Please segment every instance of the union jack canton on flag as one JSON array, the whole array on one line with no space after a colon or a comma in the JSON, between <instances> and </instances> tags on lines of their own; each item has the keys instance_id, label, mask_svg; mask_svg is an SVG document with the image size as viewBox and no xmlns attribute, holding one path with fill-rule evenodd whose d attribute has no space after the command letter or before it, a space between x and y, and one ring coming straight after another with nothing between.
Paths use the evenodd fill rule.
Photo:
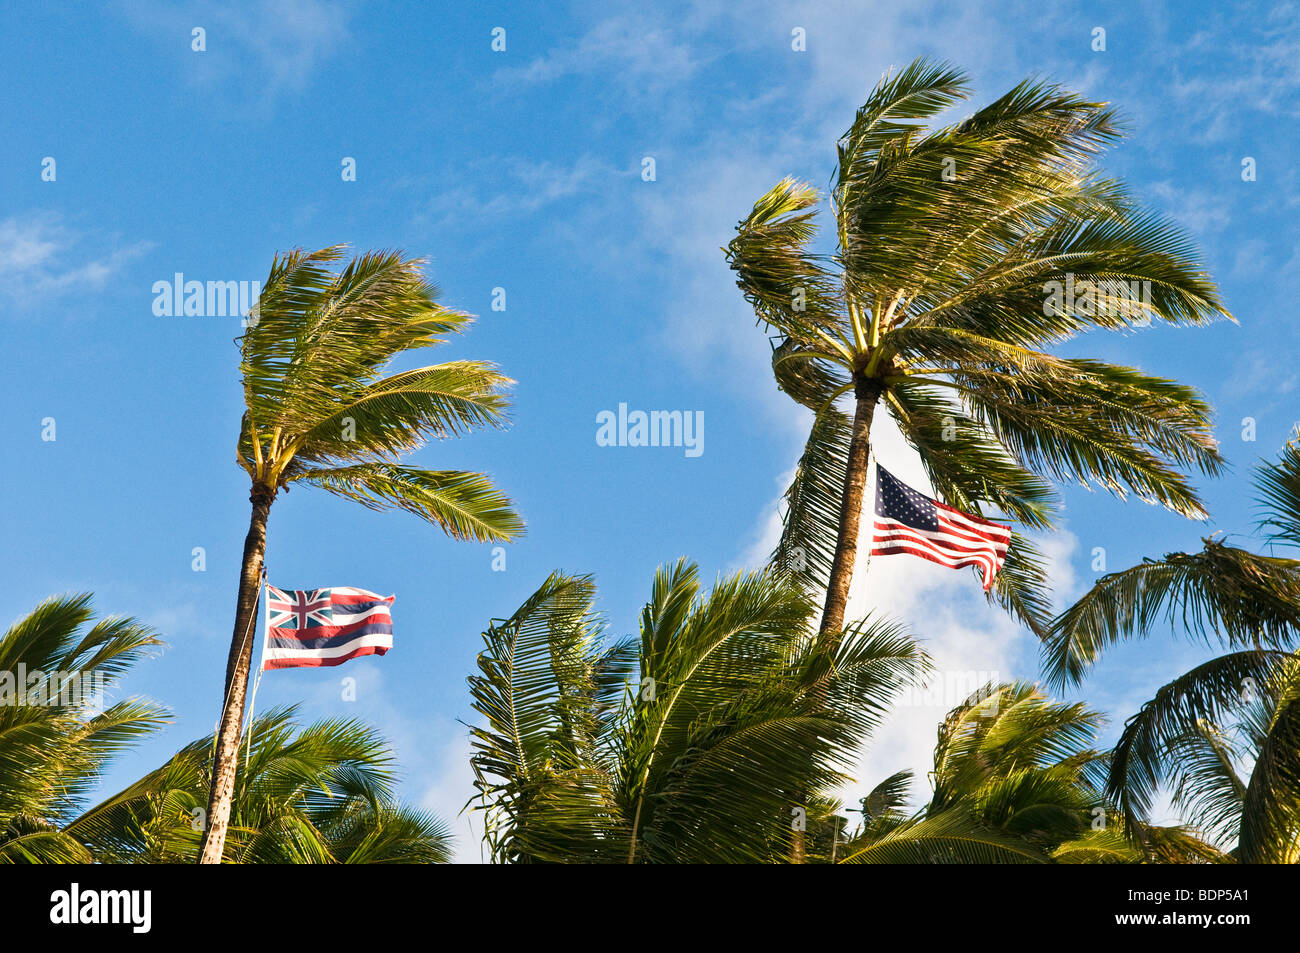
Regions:
<instances>
[{"instance_id":1,"label":"union jack canton on flag","mask_svg":"<svg viewBox=\"0 0 1300 953\"><path fill-rule=\"evenodd\" d=\"M268 585L268 626L262 669L334 666L358 656L385 654L392 645L392 622L390 608L395 599L357 588L337 587L314 590L281 590Z\"/></svg>"}]
</instances>

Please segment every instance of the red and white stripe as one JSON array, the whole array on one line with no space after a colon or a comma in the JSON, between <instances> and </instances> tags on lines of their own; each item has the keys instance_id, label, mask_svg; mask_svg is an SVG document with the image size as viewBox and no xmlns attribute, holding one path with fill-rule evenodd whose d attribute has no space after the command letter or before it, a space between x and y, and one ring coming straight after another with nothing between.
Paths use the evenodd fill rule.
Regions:
<instances>
[{"instance_id":1,"label":"red and white stripe","mask_svg":"<svg viewBox=\"0 0 1300 953\"><path fill-rule=\"evenodd\" d=\"M933 501L939 526L938 531L919 529L893 519L875 516L871 555L911 554L951 568L980 566L985 592L991 588L995 574L1004 564L1012 533L1009 527L964 513L937 501Z\"/></svg>"},{"instance_id":2,"label":"red and white stripe","mask_svg":"<svg viewBox=\"0 0 1300 953\"><path fill-rule=\"evenodd\" d=\"M268 586L269 604L268 626L262 665L264 670L298 667L332 667L356 657L385 654L393 645L391 607L395 598L352 587L334 587L329 589L306 591L281 590ZM308 617L314 622L326 624L307 625Z\"/></svg>"}]
</instances>

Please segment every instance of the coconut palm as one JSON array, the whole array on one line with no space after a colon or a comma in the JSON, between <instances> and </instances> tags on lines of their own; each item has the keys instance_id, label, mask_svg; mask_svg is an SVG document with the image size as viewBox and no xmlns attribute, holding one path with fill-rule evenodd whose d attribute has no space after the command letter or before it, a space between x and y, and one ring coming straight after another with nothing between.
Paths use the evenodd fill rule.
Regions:
<instances>
[{"instance_id":1,"label":"coconut palm","mask_svg":"<svg viewBox=\"0 0 1300 953\"><path fill-rule=\"evenodd\" d=\"M276 258L240 345L245 406L236 459L250 477L252 513L244 551L200 863L220 862L233 796L269 510L280 490L310 484L373 509L397 508L436 524L456 540L505 541L520 535L523 526L508 502L484 475L465 471L416 469L398 464L401 455L421 447L428 438L457 436L477 427L504 424L506 378L487 362L457 361L388 373L389 362L405 352L441 343L445 335L465 330L471 316L437 305L434 288L421 275L422 262L394 252L366 252L335 274L326 267L341 258L341 246L310 252L297 250Z\"/></svg>"},{"instance_id":2,"label":"coconut palm","mask_svg":"<svg viewBox=\"0 0 1300 953\"><path fill-rule=\"evenodd\" d=\"M393 768L390 750L373 729L353 720L333 718L302 727L295 723L295 707L276 709L256 719L251 729L250 756L239 763L235 799L223 860L228 863L435 863L449 860L451 836L445 825L433 816L398 805L393 794ZM186 746L164 765L80 815L65 828L65 833L81 842L101 861L116 863L192 863L200 850L202 806L207 802L212 735Z\"/></svg>"},{"instance_id":3,"label":"coconut palm","mask_svg":"<svg viewBox=\"0 0 1300 953\"><path fill-rule=\"evenodd\" d=\"M470 683L474 706L483 721L472 728L478 805L485 818L485 842L494 861L518 863L780 862L789 856L794 829L817 816L899 688L918 677L927 663L916 643L894 624L867 618L833 641L815 633L814 605L794 582L771 571L725 577L703 595L695 566L681 561L659 570L641 617L639 638L608 643L593 607L595 588L590 578L553 574L509 619L493 621Z\"/></svg>"},{"instance_id":4,"label":"coconut palm","mask_svg":"<svg viewBox=\"0 0 1300 953\"><path fill-rule=\"evenodd\" d=\"M89 594L48 599L12 625L0 640L0 863L89 863L93 858L84 845L62 828L81 811L107 763L124 748L165 722L166 712L148 701L126 700L107 706L103 694L115 686L126 669L158 642L151 629L129 618L106 618L95 621Z\"/></svg>"},{"instance_id":5,"label":"coconut palm","mask_svg":"<svg viewBox=\"0 0 1300 953\"><path fill-rule=\"evenodd\" d=\"M1139 822L1149 810L1157 790L1168 781L1179 803L1224 843L1240 838L1234 855L1243 863L1297 859L1296 839L1300 834L1300 800L1295 793L1300 776L1300 693L1296 650L1300 637L1300 560L1287 555L1259 554L1211 536L1196 553L1175 552L1105 576L1052 623L1044 649L1044 671L1055 684L1078 683L1110 643L1144 637L1163 625L1197 643L1225 650L1160 688L1127 723L1114 750L1107 788L1127 817ZM1300 546L1300 445L1292 440L1276 462L1262 463L1255 478L1269 549L1294 553ZM1244 765L1254 760L1248 778L1239 777ZM1233 743L1231 734L1245 731L1246 738Z\"/></svg>"},{"instance_id":6,"label":"coconut palm","mask_svg":"<svg viewBox=\"0 0 1300 953\"><path fill-rule=\"evenodd\" d=\"M933 792L927 804L916 813L906 810L910 773L905 771L888 778L863 799L863 821L858 831L838 851L841 863L1124 863L1222 860L1220 853L1183 828L1144 828L1146 851L1127 841L1115 819L1115 812L1102 793L1106 755L1093 747L1103 716L1082 704L1057 703L1030 684L1015 683L984 687L952 711L940 726L930 780Z\"/></svg>"},{"instance_id":7,"label":"coconut palm","mask_svg":"<svg viewBox=\"0 0 1300 953\"><path fill-rule=\"evenodd\" d=\"M820 629L832 633L842 625L856 554L874 415L883 406L918 452L937 494L949 504L976 514L989 507L1025 529L1052 528L1059 503L1050 478L1097 485L1200 518L1204 509L1182 469L1216 473L1222 464L1210 431L1210 408L1191 387L1092 359L1056 357L1044 349L1091 329L1126 330L1151 323L1200 324L1227 313L1189 242L1168 224L1139 208L1119 183L1096 172L1094 157L1119 135L1112 111L1055 86L1025 81L960 123L927 130L925 123L966 96L967 79L946 65L918 61L880 82L838 144L838 169L830 191L837 246L829 253L816 245L816 189L787 177L758 201L727 248L727 257L760 322L774 335L773 369L779 387L816 415L786 503L785 529L774 561L826 596ZM1050 617L1041 556L1018 529L991 596L1036 629ZM851 418L836 402L852 392Z\"/></svg>"}]
</instances>

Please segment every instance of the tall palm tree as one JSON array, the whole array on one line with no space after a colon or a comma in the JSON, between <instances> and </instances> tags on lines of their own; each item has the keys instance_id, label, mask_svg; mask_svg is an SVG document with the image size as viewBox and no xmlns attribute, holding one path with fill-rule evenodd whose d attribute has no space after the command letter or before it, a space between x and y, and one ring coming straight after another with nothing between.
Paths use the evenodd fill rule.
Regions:
<instances>
[{"instance_id":1,"label":"tall palm tree","mask_svg":"<svg viewBox=\"0 0 1300 953\"><path fill-rule=\"evenodd\" d=\"M518 863L780 862L789 856L794 829L820 813L823 798L837 785L899 688L920 676L927 663L916 643L894 624L868 619L851 626L834 642L815 633L814 605L794 582L771 571L726 577L702 595L696 567L681 561L657 572L637 638L607 644L593 606L595 587L589 578L554 574L508 619L495 621L484 634L486 648L470 681L474 707L484 721L472 729L476 784L485 818L485 841L495 861Z\"/></svg>"},{"instance_id":2,"label":"tall palm tree","mask_svg":"<svg viewBox=\"0 0 1300 953\"><path fill-rule=\"evenodd\" d=\"M1051 529L1058 503L1049 477L1103 486L1200 518L1204 508L1180 468L1217 473L1222 462L1211 434L1209 407L1192 388L1126 367L1053 355L1043 349L1092 329L1126 330L1150 323L1199 324L1227 313L1189 242L1167 223L1141 210L1116 181L1101 176L1092 165L1097 153L1119 135L1113 112L1058 87L1025 81L960 123L927 130L925 122L966 96L967 79L947 65L918 61L880 82L838 144L838 169L830 191L837 245L829 254L815 245L817 190L787 177L759 200L726 250L740 287L775 340L773 367L779 388L816 414L787 502L785 530L774 560L826 596L820 629L832 633L842 626L856 555L874 415L882 405L918 452L937 493L949 504L977 514L989 506L1027 529ZM1038 631L1050 616L1041 556L1019 531L991 596ZM850 391L854 399L851 419L836 403Z\"/></svg>"},{"instance_id":3,"label":"tall palm tree","mask_svg":"<svg viewBox=\"0 0 1300 953\"><path fill-rule=\"evenodd\" d=\"M105 618L94 622L90 594L51 598L12 625L0 640L0 863L86 863L94 859L82 843L63 829L80 811L107 763L124 748L161 725L166 718L165 710L149 702L129 699L108 706L102 693L114 688L127 667L159 643L151 629L129 618Z\"/></svg>"},{"instance_id":4,"label":"tall palm tree","mask_svg":"<svg viewBox=\"0 0 1300 953\"><path fill-rule=\"evenodd\" d=\"M394 798L392 760L388 747L373 729L352 720L333 718L303 727L294 723L295 708L274 709L253 722L250 756L238 765L236 798L223 858L226 863L438 863L450 859L451 834L444 824L430 815L399 805ZM65 827L65 833L84 844L98 860L114 863L192 863L200 848L200 829L194 824L208 795L212 735L184 747L165 765L80 815Z\"/></svg>"},{"instance_id":5,"label":"tall palm tree","mask_svg":"<svg viewBox=\"0 0 1300 953\"><path fill-rule=\"evenodd\" d=\"M1146 636L1163 624L1195 642L1226 650L1161 687L1125 725L1112 757L1107 789L1130 819L1143 819L1162 783L1171 782L1178 802L1222 840L1240 839L1234 856L1247 863L1300 859L1300 796L1300 656L1300 525L1300 443L1290 441L1277 461L1261 464L1255 478L1268 546L1294 555L1259 554L1210 536L1196 553L1175 552L1105 576L1051 623L1042 665L1049 679L1060 685L1079 683L1110 643ZM1245 743L1234 746L1231 733L1245 733ZM1253 759L1247 780L1239 772Z\"/></svg>"},{"instance_id":6,"label":"tall palm tree","mask_svg":"<svg viewBox=\"0 0 1300 953\"><path fill-rule=\"evenodd\" d=\"M437 305L434 288L421 275L422 262L394 252L368 252L334 273L326 266L342 257L341 245L310 252L296 250L275 259L250 325L240 341L245 406L236 459L250 477L252 511L245 546L207 809L201 863L218 863L222 857L234 786L270 507L280 490L310 484L373 509L399 508L436 524L455 539L502 541L519 536L524 526L507 501L482 474L450 470L425 470L398 465L401 455L419 448L429 437L451 437L485 425L501 426L505 421L505 379L490 363L455 361L385 374L390 361L405 352L441 343L445 335L465 330L471 316Z\"/></svg>"},{"instance_id":7,"label":"tall palm tree","mask_svg":"<svg viewBox=\"0 0 1300 953\"><path fill-rule=\"evenodd\" d=\"M1183 828L1144 828L1146 850L1125 840L1113 808L1102 793L1106 755L1093 747L1103 717L1082 704L1057 703L1029 684L1014 683L985 687L952 711L940 726L930 780L933 788L929 802L916 813L905 810L910 772L901 772L886 780L863 799L863 825L839 851L841 863L1121 863L1222 860L1222 855Z\"/></svg>"}]
</instances>

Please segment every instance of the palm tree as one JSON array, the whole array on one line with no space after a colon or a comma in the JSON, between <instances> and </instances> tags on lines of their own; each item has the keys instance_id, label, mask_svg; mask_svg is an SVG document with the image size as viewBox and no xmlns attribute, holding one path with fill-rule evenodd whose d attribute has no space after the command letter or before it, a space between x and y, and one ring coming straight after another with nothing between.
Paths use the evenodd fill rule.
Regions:
<instances>
[{"instance_id":1,"label":"palm tree","mask_svg":"<svg viewBox=\"0 0 1300 953\"><path fill-rule=\"evenodd\" d=\"M394 252L369 252L353 260L336 275L325 266L341 257L340 245L313 252L296 250L275 259L246 333L240 338L245 406L236 458L251 479L251 520L245 543L232 642L227 664L224 701L217 736L200 863L217 863L222 858L235 781L269 511L278 491L294 485L312 485L375 509L397 507L438 525L454 539L503 542L521 534L524 526L507 501L482 474L449 470L425 470L398 465L401 455L421 447L428 438L455 436L484 425L504 425L506 401L501 390L511 382L487 362L455 361L386 374L389 362L404 352L441 343L444 335L465 330L471 316L437 305L434 288L421 275L422 262Z\"/></svg>"},{"instance_id":2,"label":"palm tree","mask_svg":"<svg viewBox=\"0 0 1300 953\"><path fill-rule=\"evenodd\" d=\"M930 780L933 788L929 802L916 813L906 811L910 772L894 774L864 798L862 826L839 851L840 863L1126 863L1223 859L1219 853L1183 828L1145 828L1147 850L1139 849L1122 837L1120 825L1110 823L1115 811L1102 793L1106 755L1093 747L1103 717L1083 705L1054 702L1031 684L1015 683L985 687L953 710L940 725Z\"/></svg>"},{"instance_id":3,"label":"palm tree","mask_svg":"<svg viewBox=\"0 0 1300 953\"><path fill-rule=\"evenodd\" d=\"M639 638L607 643L593 605L596 590L590 578L554 574L509 618L491 623L471 686L473 705L484 721L472 728L474 769L488 847L495 862L673 863L678 862L781 862L789 856L794 830L822 815L826 794L845 780L844 773L900 688L920 676L928 662L913 640L896 625L870 618L851 626L833 642L814 631L814 605L795 583L771 571L726 577L702 595L696 566L681 561L659 570L641 617Z\"/></svg>"},{"instance_id":4,"label":"palm tree","mask_svg":"<svg viewBox=\"0 0 1300 953\"><path fill-rule=\"evenodd\" d=\"M333 718L303 727L294 724L295 708L275 709L254 720L249 757L238 765L237 792L223 859L228 863L440 863L450 859L451 834L444 824L433 816L401 806L394 799L392 761L388 747L373 729L352 720ZM192 863L200 848L200 827L194 823L207 799L212 735L184 747L165 765L80 815L65 828L65 833L81 842L101 861L115 863Z\"/></svg>"},{"instance_id":5,"label":"palm tree","mask_svg":"<svg viewBox=\"0 0 1300 953\"><path fill-rule=\"evenodd\" d=\"M1257 554L1210 536L1196 553L1176 552L1100 578L1092 588L1053 621L1045 644L1043 666L1048 678L1058 685L1078 684L1110 643L1147 636L1162 622L1197 643L1220 647L1226 651L1166 684L1128 720L1113 753L1106 791L1135 823L1145 817L1161 784L1171 782L1176 801L1223 843L1239 840L1233 855L1242 863L1300 860L1300 797L1300 669L1296 651L1300 625L1300 560L1286 556ZM1300 549L1300 445L1292 440L1277 461L1261 464L1255 481L1269 548ZM1239 773L1253 760L1247 779Z\"/></svg>"},{"instance_id":6,"label":"palm tree","mask_svg":"<svg viewBox=\"0 0 1300 953\"><path fill-rule=\"evenodd\" d=\"M124 748L165 722L166 711L151 703L134 699L107 706L103 693L113 688L125 670L158 642L151 629L129 618L104 618L95 622L89 594L48 599L8 629L0 641L0 863L85 863L93 860L86 847L62 828L80 811L107 763Z\"/></svg>"},{"instance_id":7,"label":"palm tree","mask_svg":"<svg viewBox=\"0 0 1300 953\"><path fill-rule=\"evenodd\" d=\"M1025 81L959 124L927 130L924 123L966 96L967 81L960 71L918 60L897 74L883 78L838 144L838 170L830 192L838 246L828 255L815 246L817 190L787 177L759 200L726 250L739 286L774 339L773 368L779 388L816 414L787 502L785 530L774 561L826 596L820 629L829 634L842 626L856 554L870 448L870 428L878 406L884 406L920 456L935 490L947 503L978 515L987 505L1029 529L1051 529L1059 503L1049 477L1128 492L1196 518L1205 512L1180 467L1217 474L1222 462L1211 434L1209 407L1192 388L1131 369L1086 359L1056 357L1042 349L1093 329L1127 330L1151 323L1200 324L1227 313L1188 241L1169 225L1140 209L1119 184L1094 170L1093 159L1119 132L1112 112L1056 86ZM1038 632L1050 615L1041 556L1018 531L991 596ZM851 420L836 403L851 390L854 402Z\"/></svg>"}]
</instances>

